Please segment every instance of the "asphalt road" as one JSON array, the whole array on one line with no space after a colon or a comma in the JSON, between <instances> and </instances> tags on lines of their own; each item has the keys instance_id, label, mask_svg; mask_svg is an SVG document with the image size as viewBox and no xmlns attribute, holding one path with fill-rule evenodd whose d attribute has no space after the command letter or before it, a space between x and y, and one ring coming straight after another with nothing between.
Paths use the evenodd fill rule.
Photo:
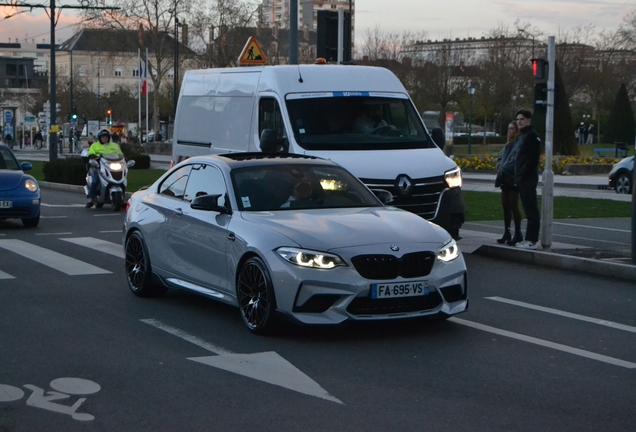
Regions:
<instances>
[{"instance_id":1,"label":"asphalt road","mask_svg":"<svg viewBox=\"0 0 636 432\"><path fill-rule=\"evenodd\" d=\"M107 208L86 210L80 194L43 190L42 222L37 229L25 230L18 221L0 222L0 431L164 431L185 430L244 431L413 431L417 430L528 431L632 430L636 416L636 294L632 284L468 255L470 310L444 323L405 322L320 328L290 328L274 338L249 335L236 309L185 292L171 291L162 299L140 299L129 293L124 276L121 242L122 215Z\"/></svg>"}]
</instances>

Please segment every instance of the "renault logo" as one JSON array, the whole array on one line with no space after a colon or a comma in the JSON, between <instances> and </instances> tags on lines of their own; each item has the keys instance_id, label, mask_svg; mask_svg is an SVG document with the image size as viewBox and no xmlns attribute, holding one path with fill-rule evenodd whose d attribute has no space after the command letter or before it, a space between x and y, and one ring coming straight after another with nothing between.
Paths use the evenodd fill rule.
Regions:
<instances>
[{"instance_id":1,"label":"renault logo","mask_svg":"<svg viewBox=\"0 0 636 432\"><path fill-rule=\"evenodd\" d=\"M397 185L401 195L409 195L411 191L412 185L412 183L408 176L404 175L402 175L398 177L397 181Z\"/></svg>"}]
</instances>

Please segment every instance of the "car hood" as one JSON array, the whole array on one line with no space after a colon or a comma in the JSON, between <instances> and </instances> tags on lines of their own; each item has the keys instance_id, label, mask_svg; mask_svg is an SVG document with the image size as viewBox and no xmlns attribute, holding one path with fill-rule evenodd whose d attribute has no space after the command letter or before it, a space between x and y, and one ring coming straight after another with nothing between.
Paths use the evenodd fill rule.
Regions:
<instances>
[{"instance_id":1,"label":"car hood","mask_svg":"<svg viewBox=\"0 0 636 432\"><path fill-rule=\"evenodd\" d=\"M0 170L0 191L7 191L12 190L18 187L21 183L23 179L24 175L23 171L19 170Z\"/></svg>"},{"instance_id":2,"label":"car hood","mask_svg":"<svg viewBox=\"0 0 636 432\"><path fill-rule=\"evenodd\" d=\"M299 211L252 212L243 212L242 216L245 220L265 228L273 230L298 243L300 247L325 251L341 248L375 244L396 244L417 242L439 244L440 246L450 240L450 236L446 231L414 214L391 207L376 207L378 208L313 210Z\"/></svg>"}]
</instances>

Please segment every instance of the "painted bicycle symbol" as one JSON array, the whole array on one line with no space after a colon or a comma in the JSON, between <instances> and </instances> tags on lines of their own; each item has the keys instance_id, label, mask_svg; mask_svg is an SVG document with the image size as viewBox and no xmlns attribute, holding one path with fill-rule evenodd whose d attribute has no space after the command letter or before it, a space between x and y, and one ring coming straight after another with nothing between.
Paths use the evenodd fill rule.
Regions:
<instances>
[{"instance_id":1,"label":"painted bicycle symbol","mask_svg":"<svg viewBox=\"0 0 636 432\"><path fill-rule=\"evenodd\" d=\"M93 394L98 392L101 388L99 384L89 380L78 378L64 377L66 378L57 378L50 382L50 386L54 391L47 391L34 385L28 384L22 386L32 391L26 402L27 405L55 412L69 415L74 419L80 421L89 421L94 420L94 416L87 413L78 413L77 410L86 400L84 397L80 398L71 406L53 402L59 400L68 399L72 396ZM19 400L23 398L25 393L21 388L4 384L0 384L0 402L9 402Z\"/></svg>"}]
</instances>

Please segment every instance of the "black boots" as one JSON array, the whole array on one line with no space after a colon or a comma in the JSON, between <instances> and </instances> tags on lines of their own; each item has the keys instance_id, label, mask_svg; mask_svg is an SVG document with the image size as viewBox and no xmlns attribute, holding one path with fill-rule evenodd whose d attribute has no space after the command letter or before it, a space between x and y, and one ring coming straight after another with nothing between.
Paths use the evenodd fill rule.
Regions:
<instances>
[{"instance_id":1,"label":"black boots","mask_svg":"<svg viewBox=\"0 0 636 432\"><path fill-rule=\"evenodd\" d=\"M523 241L523 237L521 233L518 231L516 231L514 237L505 244L512 246L513 246L522 241Z\"/></svg>"},{"instance_id":2,"label":"black boots","mask_svg":"<svg viewBox=\"0 0 636 432\"><path fill-rule=\"evenodd\" d=\"M502 244L510 241L512 236L508 228L505 232L504 234L501 238L497 240L497 243Z\"/></svg>"}]
</instances>

